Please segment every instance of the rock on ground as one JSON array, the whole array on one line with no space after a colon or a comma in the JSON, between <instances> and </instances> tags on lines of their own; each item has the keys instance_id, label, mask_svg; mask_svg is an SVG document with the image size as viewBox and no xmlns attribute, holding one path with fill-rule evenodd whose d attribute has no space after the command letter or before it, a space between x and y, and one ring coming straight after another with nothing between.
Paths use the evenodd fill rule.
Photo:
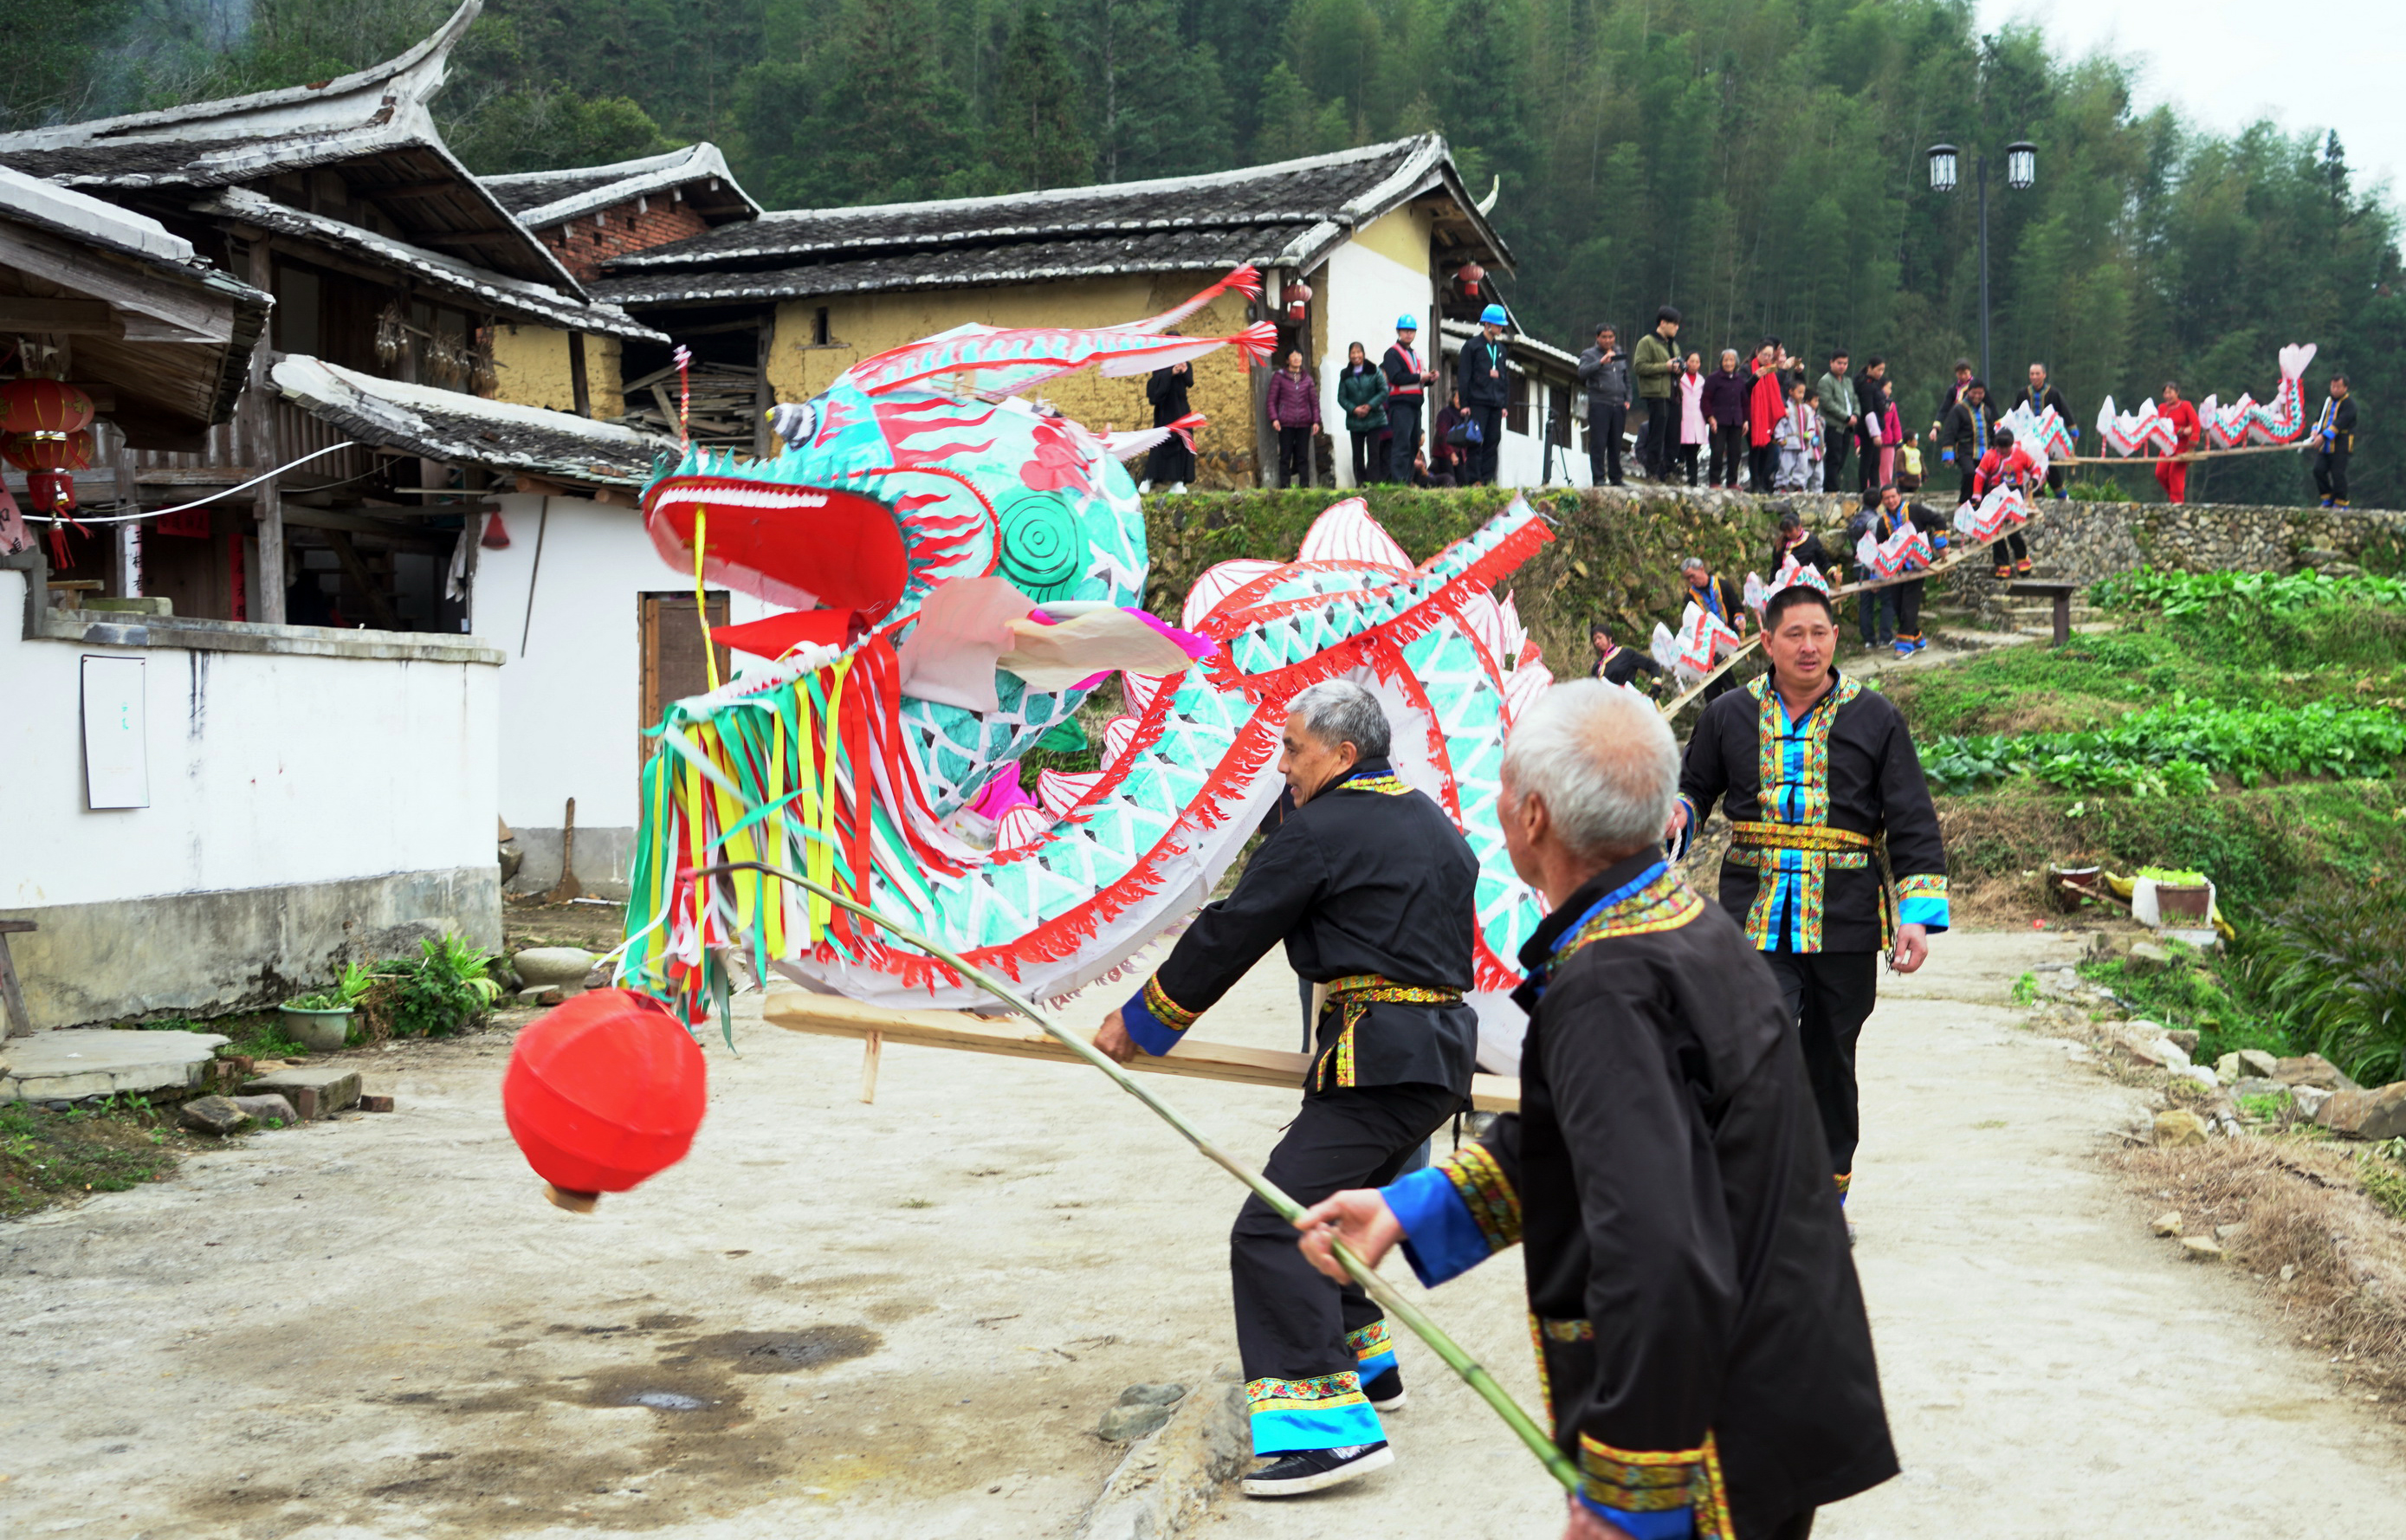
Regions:
<instances>
[{"instance_id":1,"label":"rock on ground","mask_svg":"<svg viewBox=\"0 0 2406 1540\"><path fill-rule=\"evenodd\" d=\"M2371 1140L2381 1140L2406 1136L2406 1081L2397 1081L2374 1091L2342 1089L2331 1095L2314 1114L2315 1123L2346 1136Z\"/></svg>"}]
</instances>

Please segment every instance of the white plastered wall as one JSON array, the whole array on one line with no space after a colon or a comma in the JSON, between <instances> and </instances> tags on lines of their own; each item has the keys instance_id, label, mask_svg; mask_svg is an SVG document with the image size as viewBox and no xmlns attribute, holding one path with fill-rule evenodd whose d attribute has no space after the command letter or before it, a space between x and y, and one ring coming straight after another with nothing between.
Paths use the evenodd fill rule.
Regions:
<instances>
[{"instance_id":1,"label":"white plastered wall","mask_svg":"<svg viewBox=\"0 0 2406 1540\"><path fill-rule=\"evenodd\" d=\"M1337 486L1350 487L1355 485L1352 473L1352 449L1337 399L1337 380L1346 361L1349 343L1360 342L1375 365L1394 341L1399 315L1412 314L1426 333L1431 290L1425 264L1415 270L1357 239L1338 246L1313 282L1325 284L1324 323L1328 333L1322 361L1323 421L1331 436ZM1409 219L1406 210L1387 216L1387 219Z\"/></svg>"}]
</instances>

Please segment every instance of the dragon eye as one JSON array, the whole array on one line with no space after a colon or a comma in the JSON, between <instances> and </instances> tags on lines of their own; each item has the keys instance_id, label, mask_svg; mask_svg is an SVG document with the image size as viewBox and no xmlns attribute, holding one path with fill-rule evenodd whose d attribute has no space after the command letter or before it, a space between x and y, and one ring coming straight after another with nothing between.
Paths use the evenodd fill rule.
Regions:
<instances>
[{"instance_id":1,"label":"dragon eye","mask_svg":"<svg viewBox=\"0 0 2406 1540\"><path fill-rule=\"evenodd\" d=\"M769 416L771 431L790 448L800 445L815 435L820 416L814 403L779 403L771 409Z\"/></svg>"}]
</instances>

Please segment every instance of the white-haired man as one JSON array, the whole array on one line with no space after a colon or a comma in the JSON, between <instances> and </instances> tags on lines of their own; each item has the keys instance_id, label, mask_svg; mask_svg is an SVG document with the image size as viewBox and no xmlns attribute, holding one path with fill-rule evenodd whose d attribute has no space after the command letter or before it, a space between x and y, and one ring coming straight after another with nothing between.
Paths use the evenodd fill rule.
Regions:
<instances>
[{"instance_id":1,"label":"white-haired man","mask_svg":"<svg viewBox=\"0 0 2406 1540\"><path fill-rule=\"evenodd\" d=\"M1821 1176L1822 1143L1803 1059L1770 970L1729 918L1685 885L1662 855L1680 770L1677 745L1650 703L1597 680L1559 685L1516 724L1505 755L1499 808L1515 870L1545 895L1551 911L1521 953L1529 1025L1522 1050L1521 1109L1441 1163L1377 1190L1336 1194L1298 1220L1304 1253L1328 1273L1332 1236L1373 1264L1399 1239L1422 1283L1435 1286L1515 1242L1523 1243L1529 1302L1555 1438L1584 1476L1570 1505L1564 1539L1802 1540L1818 1507L1861 1491L1896 1473L1864 1309L1834 1193Z\"/></svg>"},{"instance_id":2,"label":"white-haired man","mask_svg":"<svg viewBox=\"0 0 2406 1540\"><path fill-rule=\"evenodd\" d=\"M1342 1189L1393 1180L1430 1135L1466 1102L1475 1063L1477 1015L1463 1000L1471 984L1478 861L1442 808L1397 778L1387 758L1391 729L1377 699L1356 684L1332 680L1302 692L1286 721L1280 765L1297 807L1256 849L1231 895L1204 908L1146 985L1104 1022L1096 1045L1118 1059L1170 1053L1187 1027L1281 940L1296 975L1326 988L1302 1107L1266 1167L1269 1179L1304 1204ZM1324 1280L1296 1251L1287 1223L1256 1196L1245 1202L1231 1235L1231 1271L1238 1346L1248 1390L1254 1452L1266 1462L1240 1483L1250 1497L1291 1496L1352 1480L1393 1461L1378 1414L1403 1405L1403 1386L1382 1313L1355 1284Z\"/></svg>"}]
</instances>

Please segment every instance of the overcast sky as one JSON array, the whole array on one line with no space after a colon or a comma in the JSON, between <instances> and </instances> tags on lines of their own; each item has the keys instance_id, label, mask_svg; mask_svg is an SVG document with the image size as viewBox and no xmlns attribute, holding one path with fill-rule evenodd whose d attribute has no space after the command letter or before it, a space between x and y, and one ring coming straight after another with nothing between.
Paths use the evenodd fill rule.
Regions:
<instances>
[{"instance_id":1,"label":"overcast sky","mask_svg":"<svg viewBox=\"0 0 2406 1540\"><path fill-rule=\"evenodd\" d=\"M2076 57L2102 47L2141 64L2136 88L2143 107L2167 102L2198 125L2226 132L2265 116L2288 130L2336 128L2360 188L2386 174L2395 204L2406 189L2406 7L2397 0L2309 0L2292 6L2258 0L1976 0L1983 30L2015 19L2038 23L2060 56Z\"/></svg>"}]
</instances>

